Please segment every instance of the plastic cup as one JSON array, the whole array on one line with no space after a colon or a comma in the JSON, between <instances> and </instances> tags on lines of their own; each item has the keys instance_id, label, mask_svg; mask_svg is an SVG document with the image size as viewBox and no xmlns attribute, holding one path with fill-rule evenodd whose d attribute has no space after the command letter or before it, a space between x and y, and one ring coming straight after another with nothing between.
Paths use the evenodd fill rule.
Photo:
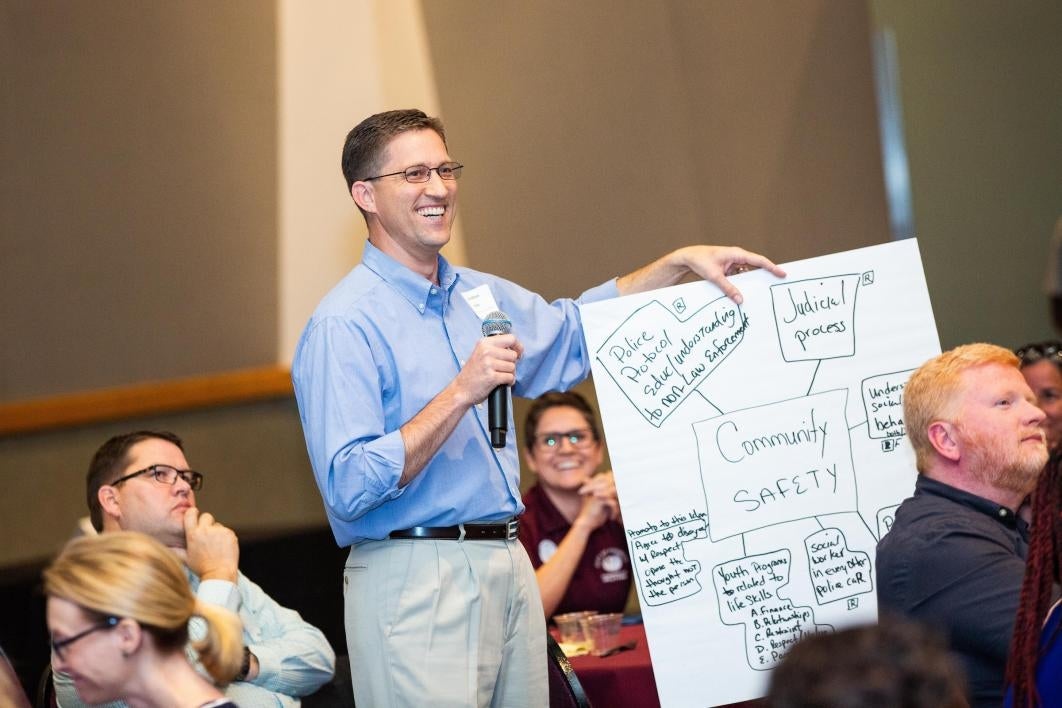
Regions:
<instances>
[{"instance_id":1,"label":"plastic cup","mask_svg":"<svg viewBox=\"0 0 1062 708\"><path fill-rule=\"evenodd\" d=\"M602 614L585 617L581 620L583 632L589 647L590 653L599 656L618 645L622 614L618 613Z\"/></svg>"},{"instance_id":2,"label":"plastic cup","mask_svg":"<svg viewBox=\"0 0 1062 708\"><path fill-rule=\"evenodd\" d=\"M581 622L584 619L595 614L592 612L580 611L553 616L554 621L557 626L560 633L560 639L562 643L571 644L581 643L585 641L585 637Z\"/></svg>"}]
</instances>

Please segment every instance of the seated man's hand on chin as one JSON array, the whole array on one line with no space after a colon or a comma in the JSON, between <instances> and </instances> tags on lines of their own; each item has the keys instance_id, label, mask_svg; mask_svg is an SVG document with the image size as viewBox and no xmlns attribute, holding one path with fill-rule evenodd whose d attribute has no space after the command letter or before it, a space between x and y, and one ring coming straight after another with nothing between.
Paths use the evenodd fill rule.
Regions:
<instances>
[{"instance_id":1,"label":"seated man's hand on chin","mask_svg":"<svg viewBox=\"0 0 1062 708\"><path fill-rule=\"evenodd\" d=\"M239 544L235 533L227 527L217 522L210 513L200 513L197 508L193 507L186 510L184 517L186 540L186 564L201 580L218 579L235 583L237 579L239 556Z\"/></svg>"}]
</instances>

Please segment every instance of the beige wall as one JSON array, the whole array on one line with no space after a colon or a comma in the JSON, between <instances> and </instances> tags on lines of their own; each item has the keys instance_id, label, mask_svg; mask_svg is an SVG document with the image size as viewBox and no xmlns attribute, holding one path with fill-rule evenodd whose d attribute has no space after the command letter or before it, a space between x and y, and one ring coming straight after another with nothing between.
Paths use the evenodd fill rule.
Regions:
<instances>
[{"instance_id":1,"label":"beige wall","mask_svg":"<svg viewBox=\"0 0 1062 708\"><path fill-rule=\"evenodd\" d=\"M0 111L0 238L0 295L4 344L0 348L0 401L274 363L277 312L275 19L272 6L255 0L159 2L95 2L0 0L0 81L5 110Z\"/></svg>"},{"instance_id":2,"label":"beige wall","mask_svg":"<svg viewBox=\"0 0 1062 708\"><path fill-rule=\"evenodd\" d=\"M460 187L468 263L506 275L550 296L573 293L678 245L698 240L744 243L784 261L887 239L870 71L868 5L847 0L525 3L380 1L298 3L280 0L275 17L256 2L90 3L0 0L1 158L0 399L283 361L317 298L356 260L364 230L344 192L337 165L342 134L367 113L410 102L438 109L447 122L453 154L470 165ZM874 4L876 21L896 29L918 231L944 344L982 336L1007 343L1047 332L1037 291L1049 227L1061 209L1059 50L1059 4L1045 0L1020 3L883 0ZM324 516L306 459L294 403L288 400L0 439L0 565L50 554L84 510L82 474L94 449L111 433L145 425L172 428L188 439L190 462L209 473L202 503L238 529L322 523Z\"/></svg>"},{"instance_id":3,"label":"beige wall","mask_svg":"<svg viewBox=\"0 0 1062 708\"><path fill-rule=\"evenodd\" d=\"M108 295L137 312L73 307L100 297L98 277L73 282L65 307L50 298L38 306L47 316L105 325L120 342L137 341L140 322L172 327L190 353L184 364L196 371L227 369L225 324L249 317L257 324L253 337L244 333L242 356L284 362L314 302L357 260L364 229L344 192L337 165L342 136L361 116L398 105L418 104L446 119L454 155L471 165L462 183L462 220L470 236L467 260L552 295L571 293L653 258L671 246L699 240L745 243L783 260L884 240L885 231L863 6L805 1L778 15L736 4L534 4L327 2L308 4L279 0L276 25L252 6L102 4L110 20L67 16L69 5L39 15L22 6L5 16L51 35L59 75L77 60L59 47L85 41L111 61L82 71L80 81L106 86L115 71L147 86L173 76L185 120L171 125L167 139L199 148L173 158L186 169L177 183L188 188L201 173L238 194L206 192L216 209L196 208L203 191L166 193L182 216L177 231L194 221L208 238L193 247L171 231L99 228L73 262L99 273L109 268L111 251L129 249L129 269L158 273L173 263L168 250L180 241L181 274L192 292L212 291L213 308L175 296L123 298L124 284ZM238 529L322 522L323 515L305 458L297 416L290 400L0 440L0 465L13 493L0 502L0 517L14 526L2 563L49 554L83 510L82 472L93 450L112 432L157 424L187 436L191 463L211 473L202 503ZM36 385L80 386L174 375L152 350L84 341L77 365L62 383L38 376ZM103 181L77 182L81 202L104 210L104 226L123 222L116 216L135 209L141 222L158 216L145 183L122 184L117 173ZM106 166L112 150L124 151L139 176L152 173L123 137L147 132L156 114L120 102L109 109L120 120L113 130L102 120L91 126L107 138L93 158ZM41 86L25 62L22 92L78 113L93 97L68 98L63 76ZM211 96L220 103L202 109L224 115L230 131L214 135L192 119ZM199 93L206 62L234 91ZM149 21L168 39L162 57L136 31ZM210 279L215 271L253 280L263 296ZM245 84L270 95L261 115L245 108ZM50 250L29 244L27 264L47 263ZM221 332L208 335L185 324L204 319ZM49 53L32 41L20 46L29 56ZM42 530L36 521L44 510L57 521ZM201 28L196 16L209 17L222 28ZM228 142L199 146L203 134ZM275 60L258 56L275 45ZM249 218L256 242L248 247ZM254 148L256 160L238 152Z\"/></svg>"},{"instance_id":4,"label":"beige wall","mask_svg":"<svg viewBox=\"0 0 1062 708\"><path fill-rule=\"evenodd\" d=\"M945 348L972 341L988 341L1011 347L1053 335L1042 290L1048 244L1055 220L1062 214L1062 19L1062 4L1054 0L933 0L873 0L876 24L895 32L914 206L914 220L942 343Z\"/></svg>"},{"instance_id":5,"label":"beige wall","mask_svg":"<svg viewBox=\"0 0 1062 708\"><path fill-rule=\"evenodd\" d=\"M364 221L348 195L340 169L340 153L346 133L365 116L398 106L418 106L434 115L439 111L422 14L418 0L278 0L278 146L280 162L278 176L279 301L277 361L290 364L298 338L316 304L360 259L366 232ZM464 263L460 226L445 253L455 262Z\"/></svg>"},{"instance_id":6,"label":"beige wall","mask_svg":"<svg viewBox=\"0 0 1062 708\"><path fill-rule=\"evenodd\" d=\"M694 242L738 243L786 261L888 240L875 111L867 7L859 2L808 0L786 3L709 2L701 3L568 2L496 3L463 0L424 4L438 86L453 155L468 165L460 187L469 264L499 273L550 296L572 293L648 261L673 247Z\"/></svg>"}]
</instances>

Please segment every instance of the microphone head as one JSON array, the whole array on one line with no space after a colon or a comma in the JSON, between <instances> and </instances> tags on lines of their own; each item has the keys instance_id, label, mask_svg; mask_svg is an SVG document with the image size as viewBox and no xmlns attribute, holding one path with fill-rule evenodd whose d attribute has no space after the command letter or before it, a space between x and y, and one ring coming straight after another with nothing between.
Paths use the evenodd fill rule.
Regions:
<instances>
[{"instance_id":1,"label":"microphone head","mask_svg":"<svg viewBox=\"0 0 1062 708\"><path fill-rule=\"evenodd\" d=\"M491 312L483 319L481 329L484 337L511 333L512 324L506 313L496 310Z\"/></svg>"}]
</instances>

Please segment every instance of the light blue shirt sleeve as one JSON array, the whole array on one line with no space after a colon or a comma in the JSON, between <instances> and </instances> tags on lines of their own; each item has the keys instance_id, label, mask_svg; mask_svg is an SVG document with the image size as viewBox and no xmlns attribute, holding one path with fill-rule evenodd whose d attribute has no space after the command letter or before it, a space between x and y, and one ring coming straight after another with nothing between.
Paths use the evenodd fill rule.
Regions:
<instances>
[{"instance_id":1,"label":"light blue shirt sleeve","mask_svg":"<svg viewBox=\"0 0 1062 708\"><path fill-rule=\"evenodd\" d=\"M256 584L240 575L240 594L242 598L241 618L254 618L253 627L248 627L249 619L244 619L247 645L259 661L259 674L250 682L274 692L298 697L312 693L330 680L335 673L335 652L321 631L303 620L296 611L280 606Z\"/></svg>"},{"instance_id":2,"label":"light blue shirt sleeve","mask_svg":"<svg viewBox=\"0 0 1062 708\"><path fill-rule=\"evenodd\" d=\"M276 694L295 697L304 696L314 692L332 678L335 668L335 653L322 632L303 620L298 612L281 606L258 586L241 573L236 584L221 580L200 581L196 594L201 601L223 606L237 614L243 625L244 642L259 661L259 673L251 680L244 682Z\"/></svg>"},{"instance_id":3,"label":"light blue shirt sleeve","mask_svg":"<svg viewBox=\"0 0 1062 708\"><path fill-rule=\"evenodd\" d=\"M300 342L295 370L306 373L295 379L304 429L311 458L325 506L331 518L351 522L382 503L402 495L398 485L405 463L404 441L397 427L388 430L381 391L396 385L386 357L387 344L374 339L356 323L337 318L326 318L311 325Z\"/></svg>"}]
</instances>

